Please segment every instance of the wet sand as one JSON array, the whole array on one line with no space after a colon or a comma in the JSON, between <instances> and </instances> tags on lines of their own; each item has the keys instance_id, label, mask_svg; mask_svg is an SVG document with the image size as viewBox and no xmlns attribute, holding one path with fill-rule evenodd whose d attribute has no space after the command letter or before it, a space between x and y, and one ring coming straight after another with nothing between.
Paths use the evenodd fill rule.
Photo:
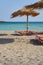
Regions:
<instances>
[{"instance_id":1,"label":"wet sand","mask_svg":"<svg viewBox=\"0 0 43 65\"><path fill-rule=\"evenodd\" d=\"M14 34L14 31L0 31L0 65L43 65L43 45L40 43L39 42L36 38L36 36L35 35L27 36L15 36L11 34Z\"/></svg>"}]
</instances>

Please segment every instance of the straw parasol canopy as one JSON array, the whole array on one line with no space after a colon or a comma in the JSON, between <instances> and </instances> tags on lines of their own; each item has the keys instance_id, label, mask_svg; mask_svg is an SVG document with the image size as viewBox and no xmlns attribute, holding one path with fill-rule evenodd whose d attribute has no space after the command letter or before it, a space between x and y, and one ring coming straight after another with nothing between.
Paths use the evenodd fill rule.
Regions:
<instances>
[{"instance_id":1,"label":"straw parasol canopy","mask_svg":"<svg viewBox=\"0 0 43 65\"><path fill-rule=\"evenodd\" d=\"M35 4L25 6L25 8L31 8L38 9L42 9L43 7L43 1L41 1L34 3Z\"/></svg>"},{"instance_id":2,"label":"straw parasol canopy","mask_svg":"<svg viewBox=\"0 0 43 65\"><path fill-rule=\"evenodd\" d=\"M26 15L27 17L27 22L26 27L26 31L28 31L28 17L29 15L34 16L40 15L38 14L40 13L32 9L28 9L24 8L22 9L17 11L11 14L11 18L17 17L18 16L22 16Z\"/></svg>"}]
</instances>

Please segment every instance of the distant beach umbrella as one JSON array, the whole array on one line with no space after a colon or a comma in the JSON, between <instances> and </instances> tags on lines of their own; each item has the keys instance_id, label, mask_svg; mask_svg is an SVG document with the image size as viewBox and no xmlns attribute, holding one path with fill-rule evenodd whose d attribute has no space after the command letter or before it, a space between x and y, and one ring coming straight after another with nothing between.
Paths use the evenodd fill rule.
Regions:
<instances>
[{"instance_id":1,"label":"distant beach umbrella","mask_svg":"<svg viewBox=\"0 0 43 65\"><path fill-rule=\"evenodd\" d=\"M28 31L28 17L29 15L34 16L40 15L38 14L40 13L32 9L28 9L24 8L22 9L17 11L13 13L12 12L11 18L13 18L18 16L22 16L26 15L27 17L27 22L26 27L26 31Z\"/></svg>"},{"instance_id":2,"label":"distant beach umbrella","mask_svg":"<svg viewBox=\"0 0 43 65\"><path fill-rule=\"evenodd\" d=\"M31 8L38 9L42 9L43 7L43 1L38 1L40 2L37 2L33 4L25 6L25 8Z\"/></svg>"}]
</instances>

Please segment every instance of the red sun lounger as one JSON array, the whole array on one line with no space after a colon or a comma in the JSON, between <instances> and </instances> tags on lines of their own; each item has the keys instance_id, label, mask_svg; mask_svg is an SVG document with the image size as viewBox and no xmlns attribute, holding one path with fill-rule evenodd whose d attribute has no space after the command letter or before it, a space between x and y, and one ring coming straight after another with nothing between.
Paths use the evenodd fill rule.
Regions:
<instances>
[{"instance_id":1,"label":"red sun lounger","mask_svg":"<svg viewBox=\"0 0 43 65\"><path fill-rule=\"evenodd\" d=\"M39 40L42 44L43 42L43 37L40 37Z\"/></svg>"},{"instance_id":2,"label":"red sun lounger","mask_svg":"<svg viewBox=\"0 0 43 65\"><path fill-rule=\"evenodd\" d=\"M41 35L37 35L38 40L42 43L43 43L43 34L39 34Z\"/></svg>"}]
</instances>

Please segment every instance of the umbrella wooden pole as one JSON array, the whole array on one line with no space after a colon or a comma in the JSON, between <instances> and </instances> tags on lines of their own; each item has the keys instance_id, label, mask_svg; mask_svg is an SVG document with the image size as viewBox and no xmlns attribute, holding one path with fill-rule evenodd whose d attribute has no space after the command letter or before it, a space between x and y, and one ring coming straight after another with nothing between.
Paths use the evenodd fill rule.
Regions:
<instances>
[{"instance_id":1,"label":"umbrella wooden pole","mask_svg":"<svg viewBox=\"0 0 43 65\"><path fill-rule=\"evenodd\" d=\"M28 33L28 16L27 14L27 19L26 30Z\"/></svg>"}]
</instances>

